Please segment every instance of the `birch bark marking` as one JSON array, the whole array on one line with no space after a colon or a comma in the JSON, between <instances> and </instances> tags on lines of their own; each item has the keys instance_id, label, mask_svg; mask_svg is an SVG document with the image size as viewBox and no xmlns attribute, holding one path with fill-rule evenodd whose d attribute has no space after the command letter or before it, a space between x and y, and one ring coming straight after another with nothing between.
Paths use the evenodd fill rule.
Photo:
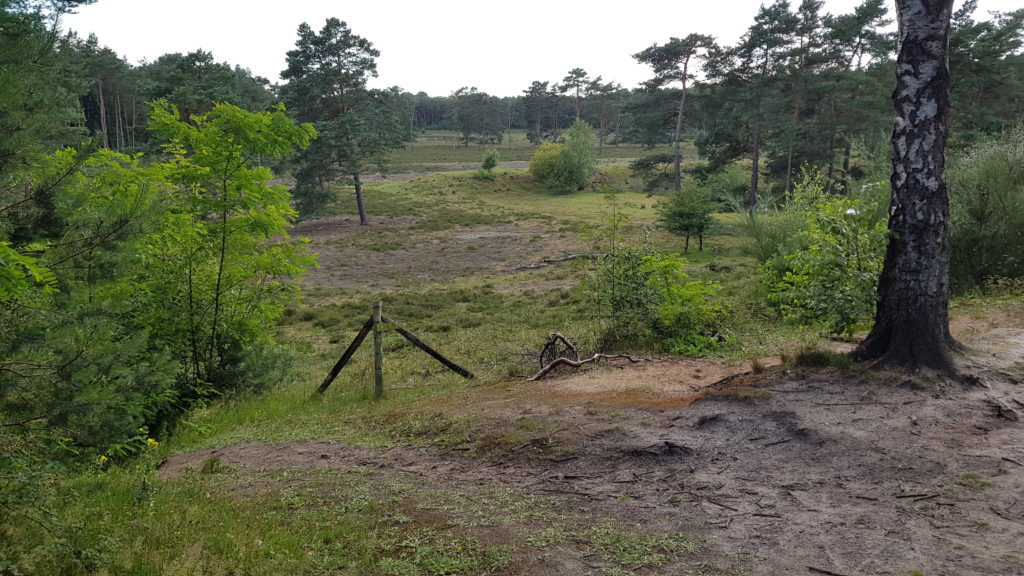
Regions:
<instances>
[{"instance_id":1,"label":"birch bark marking","mask_svg":"<svg viewBox=\"0 0 1024 576\"><path fill-rule=\"evenodd\" d=\"M879 284L875 324L869 336L853 353L854 359L875 360L875 366L895 366L956 374L953 354L963 348L950 336L948 314L949 292L949 244L948 235L949 203L944 175L949 103L948 45L952 0L897 0L897 15L899 27L899 54L897 60L897 85L892 97L894 105L892 196L889 226L891 235Z\"/></svg>"}]
</instances>

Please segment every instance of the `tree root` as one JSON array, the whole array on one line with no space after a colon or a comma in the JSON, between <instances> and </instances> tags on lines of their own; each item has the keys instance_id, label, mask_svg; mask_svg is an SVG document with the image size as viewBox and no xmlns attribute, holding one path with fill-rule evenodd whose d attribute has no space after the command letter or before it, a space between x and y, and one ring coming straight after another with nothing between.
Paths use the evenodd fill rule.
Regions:
<instances>
[{"instance_id":1,"label":"tree root","mask_svg":"<svg viewBox=\"0 0 1024 576\"><path fill-rule=\"evenodd\" d=\"M583 360L574 360L564 357L559 357L540 370L534 377L528 379L528 381L537 381L541 379L555 368L564 365L578 368L583 365L601 360L624 358L628 359L632 363L639 363L641 360L625 354L616 354L612 355L604 354L596 354L593 356Z\"/></svg>"}]
</instances>

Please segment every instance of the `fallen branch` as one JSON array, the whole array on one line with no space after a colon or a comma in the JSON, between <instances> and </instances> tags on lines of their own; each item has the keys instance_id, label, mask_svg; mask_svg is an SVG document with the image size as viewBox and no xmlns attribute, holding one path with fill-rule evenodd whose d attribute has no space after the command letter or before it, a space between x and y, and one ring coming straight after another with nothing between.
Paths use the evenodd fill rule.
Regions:
<instances>
[{"instance_id":1,"label":"fallen branch","mask_svg":"<svg viewBox=\"0 0 1024 576\"><path fill-rule=\"evenodd\" d=\"M511 268L512 271L518 271L535 269L543 267L551 264L580 259L592 260L601 258L605 255L583 254L571 254L566 256L557 258L546 258L536 263Z\"/></svg>"},{"instance_id":2,"label":"fallen branch","mask_svg":"<svg viewBox=\"0 0 1024 576\"><path fill-rule=\"evenodd\" d=\"M537 381L541 379L555 368L563 365L578 368L585 364L599 361L600 360L606 360L622 358L628 359L632 363L637 363L641 361L628 355L622 354L609 355L607 354L596 354L590 358L583 360L575 361L565 357L560 357L551 362L533 377L528 379L528 381Z\"/></svg>"},{"instance_id":3,"label":"fallen branch","mask_svg":"<svg viewBox=\"0 0 1024 576\"><path fill-rule=\"evenodd\" d=\"M841 573L835 572L825 569L818 568L810 566L807 566L807 569L812 572L829 576L847 576Z\"/></svg>"}]
</instances>

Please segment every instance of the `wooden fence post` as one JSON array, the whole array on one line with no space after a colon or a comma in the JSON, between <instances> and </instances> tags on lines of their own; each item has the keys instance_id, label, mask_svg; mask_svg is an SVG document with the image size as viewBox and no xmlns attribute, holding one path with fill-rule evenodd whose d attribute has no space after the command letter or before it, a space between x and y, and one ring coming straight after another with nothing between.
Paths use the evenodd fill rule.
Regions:
<instances>
[{"instance_id":1,"label":"wooden fence post","mask_svg":"<svg viewBox=\"0 0 1024 576\"><path fill-rule=\"evenodd\" d=\"M374 398L379 400L383 395L383 366L382 329L380 325L382 321L382 302L379 301L374 304L373 315L374 327L373 325L374 339Z\"/></svg>"}]
</instances>

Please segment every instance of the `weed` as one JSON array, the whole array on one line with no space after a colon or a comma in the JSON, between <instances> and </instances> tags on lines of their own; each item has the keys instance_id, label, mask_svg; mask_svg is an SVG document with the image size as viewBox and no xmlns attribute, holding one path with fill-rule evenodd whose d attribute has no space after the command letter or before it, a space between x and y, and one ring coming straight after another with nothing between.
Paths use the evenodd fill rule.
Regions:
<instances>
[{"instance_id":1,"label":"weed","mask_svg":"<svg viewBox=\"0 0 1024 576\"><path fill-rule=\"evenodd\" d=\"M219 457L219 456L215 456L204 461L199 471L202 474L213 474L224 471L224 467Z\"/></svg>"},{"instance_id":2,"label":"weed","mask_svg":"<svg viewBox=\"0 0 1024 576\"><path fill-rule=\"evenodd\" d=\"M695 543L685 534L646 534L624 531L608 523L593 526L588 533L591 545L602 557L604 561L618 568L636 569L661 565L683 552L693 552L696 548Z\"/></svg>"},{"instance_id":3,"label":"weed","mask_svg":"<svg viewBox=\"0 0 1024 576\"><path fill-rule=\"evenodd\" d=\"M991 487L996 486L996 483L990 480L987 480L975 473L964 473L958 477L955 482L960 485L975 490L980 490Z\"/></svg>"}]
</instances>

